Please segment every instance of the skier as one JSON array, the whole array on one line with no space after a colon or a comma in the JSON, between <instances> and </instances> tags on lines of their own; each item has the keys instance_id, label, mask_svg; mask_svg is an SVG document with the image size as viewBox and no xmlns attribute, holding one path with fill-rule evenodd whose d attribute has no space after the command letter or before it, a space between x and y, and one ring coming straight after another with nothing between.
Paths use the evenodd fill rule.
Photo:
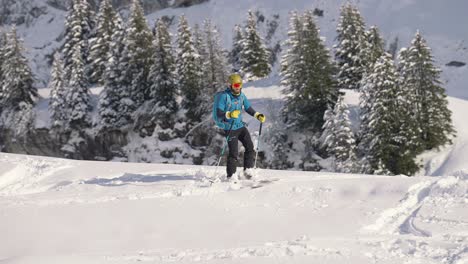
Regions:
<instances>
[{"instance_id":1,"label":"skier","mask_svg":"<svg viewBox=\"0 0 468 264\"><path fill-rule=\"evenodd\" d=\"M242 120L242 109L244 108L246 112L253 116L261 122L265 122L265 115L255 111L245 95L242 91L242 87L243 83L240 74L232 74L229 76L228 83L229 87L222 92L217 93L214 104L213 115L217 125L224 130L225 135L228 139L228 147L229 151L227 163L227 179L230 180L235 173L237 168L238 154L238 141L241 141L245 149L244 158L244 178L250 178L253 176L247 174L246 170L253 167L254 159L254 147L248 130Z\"/></svg>"}]
</instances>

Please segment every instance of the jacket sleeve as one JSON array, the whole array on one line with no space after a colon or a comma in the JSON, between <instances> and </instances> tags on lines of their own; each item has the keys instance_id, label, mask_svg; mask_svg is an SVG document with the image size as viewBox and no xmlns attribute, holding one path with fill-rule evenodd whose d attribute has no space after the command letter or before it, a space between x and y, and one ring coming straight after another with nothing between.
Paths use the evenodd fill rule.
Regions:
<instances>
[{"instance_id":1,"label":"jacket sleeve","mask_svg":"<svg viewBox=\"0 0 468 264\"><path fill-rule=\"evenodd\" d=\"M254 116L256 112L251 105L249 101L245 95L246 94L242 94L243 98L243 102L244 108L248 114L251 114L249 115Z\"/></svg>"},{"instance_id":2,"label":"jacket sleeve","mask_svg":"<svg viewBox=\"0 0 468 264\"><path fill-rule=\"evenodd\" d=\"M226 122L228 121L226 117L226 112L228 111L226 103L226 96L228 96L227 94L223 93L222 95L221 93L219 100L217 100L216 114L217 114L218 119Z\"/></svg>"}]
</instances>

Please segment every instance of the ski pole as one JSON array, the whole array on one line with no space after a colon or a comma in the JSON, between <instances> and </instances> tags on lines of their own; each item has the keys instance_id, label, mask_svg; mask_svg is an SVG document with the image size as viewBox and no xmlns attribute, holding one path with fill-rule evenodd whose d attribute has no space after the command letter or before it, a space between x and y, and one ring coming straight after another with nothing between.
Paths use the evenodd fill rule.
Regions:
<instances>
[{"instance_id":1,"label":"ski pole","mask_svg":"<svg viewBox=\"0 0 468 264\"><path fill-rule=\"evenodd\" d=\"M232 121L226 137L225 139L226 139L224 143L223 142L223 147L218 159L218 161L215 170L215 176L217 175L217 171L220 163L225 151L226 147L228 144L231 132L233 127L234 121Z\"/></svg>"},{"instance_id":2,"label":"ski pole","mask_svg":"<svg viewBox=\"0 0 468 264\"><path fill-rule=\"evenodd\" d=\"M258 155L259 146L260 142L260 139L262 128L263 123L261 122L260 121L259 135L257 140L256 155L255 157L254 170L256 167Z\"/></svg>"}]
</instances>

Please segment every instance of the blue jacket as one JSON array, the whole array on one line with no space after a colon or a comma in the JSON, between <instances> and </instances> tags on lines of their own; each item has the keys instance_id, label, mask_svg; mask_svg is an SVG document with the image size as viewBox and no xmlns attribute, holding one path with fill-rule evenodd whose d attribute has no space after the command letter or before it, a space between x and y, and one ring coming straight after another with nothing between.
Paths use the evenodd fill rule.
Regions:
<instances>
[{"instance_id":1,"label":"blue jacket","mask_svg":"<svg viewBox=\"0 0 468 264\"><path fill-rule=\"evenodd\" d=\"M233 95L229 87L225 91L220 94L220 98L216 101L217 105L216 107L218 120L222 121L223 126L221 128L228 131L232 123L232 130L236 130L240 128L244 127L244 123L242 120L242 109L245 109L247 113L249 113L252 117L256 112L251 106L249 101L243 92L237 96ZM232 119L234 118L228 119L226 117L226 112L231 112L235 110L241 110L241 113L237 119Z\"/></svg>"}]
</instances>

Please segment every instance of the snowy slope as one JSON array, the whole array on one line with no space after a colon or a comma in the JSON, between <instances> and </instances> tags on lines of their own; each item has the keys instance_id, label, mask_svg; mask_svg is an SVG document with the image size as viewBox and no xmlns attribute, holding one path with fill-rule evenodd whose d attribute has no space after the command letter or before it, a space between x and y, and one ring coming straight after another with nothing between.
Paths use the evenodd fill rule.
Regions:
<instances>
[{"instance_id":1,"label":"snowy slope","mask_svg":"<svg viewBox=\"0 0 468 264\"><path fill-rule=\"evenodd\" d=\"M215 171L213 167L76 161L0 153L0 264L21 263L190 263L390 263L446 263L457 264L468 263L468 175L441 177L390 177L285 171L259 170L257 177L280 179L253 190L250 186L216 183L210 187L199 179Z\"/></svg>"}]
</instances>

